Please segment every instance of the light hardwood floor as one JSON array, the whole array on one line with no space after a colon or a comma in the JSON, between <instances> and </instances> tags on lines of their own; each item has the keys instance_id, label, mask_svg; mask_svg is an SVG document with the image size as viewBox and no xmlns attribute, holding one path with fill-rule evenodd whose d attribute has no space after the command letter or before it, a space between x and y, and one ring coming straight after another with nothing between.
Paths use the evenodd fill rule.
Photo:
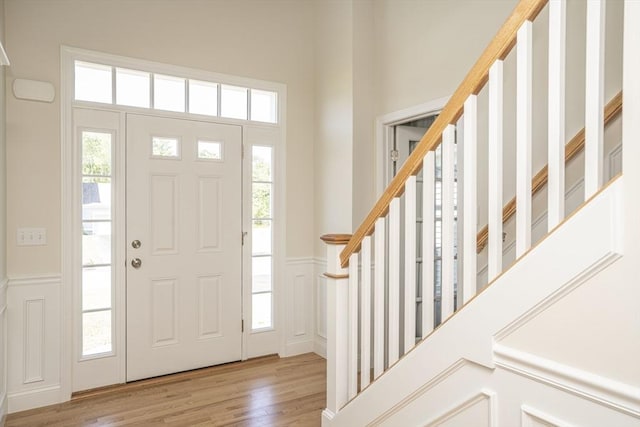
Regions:
<instances>
[{"instance_id":1,"label":"light hardwood floor","mask_svg":"<svg viewBox=\"0 0 640 427\"><path fill-rule=\"evenodd\" d=\"M280 359L276 355L152 379L76 395L70 402L8 415L6 426L153 426L157 425L188 426L319 426L321 422L321 410L325 407L326 373L326 363L319 355L309 354Z\"/></svg>"}]
</instances>

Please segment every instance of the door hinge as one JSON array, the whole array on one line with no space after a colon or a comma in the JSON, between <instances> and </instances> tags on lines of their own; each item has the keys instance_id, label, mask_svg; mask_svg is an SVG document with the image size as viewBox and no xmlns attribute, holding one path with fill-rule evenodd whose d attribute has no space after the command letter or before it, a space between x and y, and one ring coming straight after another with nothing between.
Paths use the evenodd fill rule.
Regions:
<instances>
[{"instance_id":1,"label":"door hinge","mask_svg":"<svg viewBox=\"0 0 640 427\"><path fill-rule=\"evenodd\" d=\"M248 232L243 231L241 237L241 242L243 246L245 242L245 237L247 236Z\"/></svg>"},{"instance_id":2,"label":"door hinge","mask_svg":"<svg viewBox=\"0 0 640 427\"><path fill-rule=\"evenodd\" d=\"M244 159L245 155L245 148L244 144L241 144L241 158Z\"/></svg>"},{"instance_id":3,"label":"door hinge","mask_svg":"<svg viewBox=\"0 0 640 427\"><path fill-rule=\"evenodd\" d=\"M244 332L244 319L242 319L241 322L241 332Z\"/></svg>"},{"instance_id":4,"label":"door hinge","mask_svg":"<svg viewBox=\"0 0 640 427\"><path fill-rule=\"evenodd\" d=\"M390 151L390 157L393 162L394 162L398 161L399 157L399 151L395 149Z\"/></svg>"}]
</instances>

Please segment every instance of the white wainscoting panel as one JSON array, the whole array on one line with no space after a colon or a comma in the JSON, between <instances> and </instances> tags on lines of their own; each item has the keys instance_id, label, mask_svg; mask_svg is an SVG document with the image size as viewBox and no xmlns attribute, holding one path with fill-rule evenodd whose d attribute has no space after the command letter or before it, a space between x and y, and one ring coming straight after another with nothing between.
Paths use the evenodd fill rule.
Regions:
<instances>
[{"instance_id":1,"label":"white wainscoting panel","mask_svg":"<svg viewBox=\"0 0 640 427\"><path fill-rule=\"evenodd\" d=\"M8 412L7 375L7 294L8 280L4 277L0 282L0 425L4 426L6 416Z\"/></svg>"},{"instance_id":2,"label":"white wainscoting panel","mask_svg":"<svg viewBox=\"0 0 640 427\"><path fill-rule=\"evenodd\" d=\"M286 301L285 356L291 356L304 353L313 352L315 340L314 325L314 258L289 258L286 262Z\"/></svg>"},{"instance_id":3,"label":"white wainscoting panel","mask_svg":"<svg viewBox=\"0 0 640 427\"><path fill-rule=\"evenodd\" d=\"M315 297L314 310L314 352L326 358L326 332L327 320L326 315L327 311L326 300L326 277L324 276L327 266L326 260L322 259L314 259L314 293Z\"/></svg>"},{"instance_id":4,"label":"white wainscoting panel","mask_svg":"<svg viewBox=\"0 0 640 427\"><path fill-rule=\"evenodd\" d=\"M7 335L8 353L8 412L15 412L56 403L67 400L61 393L61 279L59 275L46 276L11 278L8 283L7 298L8 314L7 321L11 326Z\"/></svg>"}]
</instances>

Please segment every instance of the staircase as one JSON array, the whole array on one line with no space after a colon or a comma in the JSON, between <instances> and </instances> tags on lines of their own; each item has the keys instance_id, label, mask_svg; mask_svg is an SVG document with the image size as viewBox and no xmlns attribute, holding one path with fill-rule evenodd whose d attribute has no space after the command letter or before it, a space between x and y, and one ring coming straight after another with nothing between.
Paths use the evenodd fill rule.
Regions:
<instances>
[{"instance_id":1,"label":"staircase","mask_svg":"<svg viewBox=\"0 0 640 427\"><path fill-rule=\"evenodd\" d=\"M322 426L571 426L640 426L640 418L640 232L640 169L636 165L640 152L640 1L586 0L585 48L583 105L568 95L567 28L574 21L566 0L521 0L356 232L323 236L327 249L327 405L322 417ZM622 131L622 173L605 180L605 151L608 128L617 124ZM572 213L565 208L565 183L570 165L583 162L584 202ZM515 128L515 197L506 204L502 196L511 172L504 169L505 128ZM605 103L606 62L619 51L622 63L622 91ZM546 191L547 233L540 238L532 237L532 213ZM515 215L515 262L504 262L503 230ZM579 107L584 113L584 129L567 141L566 115ZM540 39L545 40L546 86L534 86L534 61L540 60ZM488 133L487 164L479 162L478 141L484 125ZM515 80L515 112L507 111L505 84ZM608 27L607 12L619 6L625 23ZM546 165L533 176L534 153L547 153ZM623 46L607 44L604 36L620 30ZM479 260L487 260L486 282L479 279ZM544 91L544 127L540 127L540 93ZM480 224L478 210L488 211L486 224ZM516 63L513 77L506 63ZM488 178L487 191L478 183Z\"/></svg>"}]
</instances>

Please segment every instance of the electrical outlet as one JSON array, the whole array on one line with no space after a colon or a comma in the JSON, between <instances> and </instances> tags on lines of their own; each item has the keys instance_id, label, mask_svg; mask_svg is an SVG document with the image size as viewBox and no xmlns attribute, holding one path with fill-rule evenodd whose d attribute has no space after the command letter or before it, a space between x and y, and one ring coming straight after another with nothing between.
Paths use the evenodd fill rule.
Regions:
<instances>
[{"instance_id":1,"label":"electrical outlet","mask_svg":"<svg viewBox=\"0 0 640 427\"><path fill-rule=\"evenodd\" d=\"M17 246L29 246L46 245L46 228L19 228L17 231Z\"/></svg>"}]
</instances>

